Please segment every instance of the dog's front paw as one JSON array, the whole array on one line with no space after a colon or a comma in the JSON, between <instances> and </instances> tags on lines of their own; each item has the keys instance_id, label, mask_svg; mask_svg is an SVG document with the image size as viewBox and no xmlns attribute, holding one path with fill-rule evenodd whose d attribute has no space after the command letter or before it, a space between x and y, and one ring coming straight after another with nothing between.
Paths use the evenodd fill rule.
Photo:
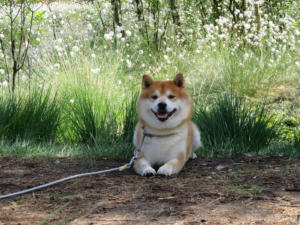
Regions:
<instances>
[{"instance_id":1,"label":"dog's front paw","mask_svg":"<svg viewBox=\"0 0 300 225\"><path fill-rule=\"evenodd\" d=\"M145 176L150 176L148 175L152 176L150 175L156 175L156 171L151 167L146 167L148 168L144 168L141 172L140 175Z\"/></svg>"},{"instance_id":2,"label":"dog's front paw","mask_svg":"<svg viewBox=\"0 0 300 225\"><path fill-rule=\"evenodd\" d=\"M192 153L192 154L190 158L191 159L196 159L197 158L197 154L196 153Z\"/></svg>"},{"instance_id":3,"label":"dog's front paw","mask_svg":"<svg viewBox=\"0 0 300 225\"><path fill-rule=\"evenodd\" d=\"M166 176L170 176L179 172L178 170L177 170L173 167L169 165L164 165L162 166L158 169L157 174Z\"/></svg>"}]
</instances>

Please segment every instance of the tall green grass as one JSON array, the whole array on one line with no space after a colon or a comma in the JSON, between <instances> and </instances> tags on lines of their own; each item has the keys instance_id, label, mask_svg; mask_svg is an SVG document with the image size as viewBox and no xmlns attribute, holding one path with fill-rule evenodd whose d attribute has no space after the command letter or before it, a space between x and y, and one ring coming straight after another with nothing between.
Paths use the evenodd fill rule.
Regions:
<instances>
[{"instance_id":1,"label":"tall green grass","mask_svg":"<svg viewBox=\"0 0 300 225\"><path fill-rule=\"evenodd\" d=\"M72 102L68 103L65 109L66 111L65 121L69 127L68 139L92 145L104 145L124 142L131 143L135 126L137 122L136 106L137 94L133 93L128 95L123 104L118 105L118 102L114 102L114 97L108 96L103 92L97 94L93 93L86 89L75 89L72 95L73 97Z\"/></svg>"},{"instance_id":2,"label":"tall green grass","mask_svg":"<svg viewBox=\"0 0 300 225\"><path fill-rule=\"evenodd\" d=\"M210 107L204 106L198 106L195 111L194 120L201 131L204 145L210 156L220 155L231 156L252 152L258 153L262 149L266 147L278 137L278 128L279 122L275 120L274 116L266 112L264 106L251 106L246 103L245 99L234 95L225 94L223 95L219 95L215 102Z\"/></svg>"},{"instance_id":3,"label":"tall green grass","mask_svg":"<svg viewBox=\"0 0 300 225\"><path fill-rule=\"evenodd\" d=\"M90 57L91 52L80 52L71 58L67 56L59 61L54 57L47 58L50 65L60 63L60 67L46 67L40 66L48 81L48 85L58 89L53 90L57 94L55 98L47 92L28 95L13 99L2 97L0 109L1 113L0 130L2 138L14 141L20 139L39 141L50 140L69 145L81 146L89 157L129 158L134 148L132 144L133 133L137 122L136 104L142 75L147 72L156 79L173 79L174 75L179 71L183 72L190 92L196 102L201 104L196 104L194 119L202 131L202 137L207 155L220 155L233 156L240 153L259 152L267 147L278 136L276 119L263 108L246 103L244 99L232 96L222 97L212 104L211 103L219 93L234 91L242 95L252 96L250 100L265 98L257 95L261 90L266 91L271 87L276 86L275 78L286 77L284 69L279 70L279 62L274 67L258 66L257 55L250 55L247 60L238 60L243 57L244 52L240 51L234 56L230 55L231 51L221 48L216 53L205 48L202 52L195 54L192 50L186 51L184 60L177 55L183 50L179 47L168 53L171 63L166 63L163 57L157 60L145 55L132 61L134 67L126 68L125 55L99 51L96 57ZM266 55L260 58L263 65L268 64L271 57ZM293 77L294 82L295 71L291 65ZM99 73L92 72L95 68L99 69ZM141 67L140 63L145 63L145 67ZM293 145L297 146L297 139ZM281 142L279 138L275 141Z\"/></svg>"},{"instance_id":4,"label":"tall green grass","mask_svg":"<svg viewBox=\"0 0 300 225\"><path fill-rule=\"evenodd\" d=\"M73 92L72 97L73 95L72 101L67 104L66 109L66 114L65 121L69 127L69 133L68 135L70 139L79 142L85 143L90 145L95 143L95 141L99 143L113 143L116 138L118 128L117 117L117 112L113 108L113 106L107 97L104 93L100 95L96 96L89 93L89 90L82 89L78 89Z\"/></svg>"},{"instance_id":5,"label":"tall green grass","mask_svg":"<svg viewBox=\"0 0 300 225\"><path fill-rule=\"evenodd\" d=\"M24 139L36 141L50 141L55 139L60 121L60 112L59 105L56 98L51 96L51 91L49 90L35 89L24 95L17 95L13 97L4 97L0 98L0 137L14 141L18 139Z\"/></svg>"},{"instance_id":6,"label":"tall green grass","mask_svg":"<svg viewBox=\"0 0 300 225\"><path fill-rule=\"evenodd\" d=\"M98 13L91 9L69 10L72 4L65 9L59 10L53 8L53 12L62 16L53 21L46 18L37 25L43 30L34 38L39 37L40 41L32 44L32 56L38 57L29 69L34 73L29 78L25 69L18 74L21 92L30 85L37 86L41 83L47 83L57 95L46 91L31 93L11 99L4 95L8 91L3 82L8 80L3 71L3 64L0 72L0 137L12 141L23 139L36 142L53 141L63 145L68 144L84 146L89 150L87 154L116 157L122 157L128 155L132 148L132 137L137 120L136 103L138 92L135 87L140 87L142 75L146 73L157 79L172 79L179 71L184 74L189 90L194 100L202 104L195 107L195 120L201 129L205 148L211 155L231 155L267 149L267 145L289 147L299 152L299 134L288 129L286 136L291 137L287 140L282 133L278 133L276 119L262 106L254 106L248 102L269 102L268 108L278 111L289 111L299 120L299 68L299 44L292 45L283 31L293 31L284 26L279 40L275 34L270 34L274 42L269 40L259 41L257 46L234 37L231 41L217 37L222 33L229 35L233 31L219 30L212 36L195 30L192 35L184 29L186 42L181 45L171 34L172 30L167 29L165 38L161 40L162 48L159 52L146 46L144 38L137 32L139 28L133 26L125 19L131 17L131 13L124 15L124 30L133 31L116 45L111 41L105 39L102 32L108 33L110 31L98 26ZM225 92L237 93L241 96L247 96L247 102L243 99L231 96L222 97L215 101L215 97ZM281 99L290 103L289 107L283 106L277 107L280 103L271 99ZM278 89L286 90L288 97L282 98L275 93ZM52 38L53 28L57 28L57 40ZM191 28L190 22L184 21L183 28ZM123 9L131 12L132 8L125 4ZM110 17L107 10L104 19ZM91 22L93 30L87 29ZM280 44L284 40L289 44ZM265 41L271 45L264 45ZM61 24L60 21L69 21ZM250 29L245 33L254 31ZM275 140L278 135L282 136Z\"/></svg>"},{"instance_id":7,"label":"tall green grass","mask_svg":"<svg viewBox=\"0 0 300 225\"><path fill-rule=\"evenodd\" d=\"M124 104L120 105L115 105L113 97L106 96L104 92L100 95L95 96L95 93L91 94L89 90L77 89L73 92L74 102L68 104L66 113L67 117L65 122L68 123L69 129L68 138L76 142L81 142L90 146L90 150L94 151L95 155L100 155L112 158L127 158L133 153L132 139L135 126L137 121L136 108L136 94L129 95Z\"/></svg>"},{"instance_id":8,"label":"tall green grass","mask_svg":"<svg viewBox=\"0 0 300 225\"><path fill-rule=\"evenodd\" d=\"M132 91L128 96L128 97L125 101L121 110L122 122L121 121L122 133L121 137L125 142L129 143L132 143L133 139L133 135L134 133L135 127L138 121L137 116L137 106L138 92L134 91Z\"/></svg>"}]
</instances>

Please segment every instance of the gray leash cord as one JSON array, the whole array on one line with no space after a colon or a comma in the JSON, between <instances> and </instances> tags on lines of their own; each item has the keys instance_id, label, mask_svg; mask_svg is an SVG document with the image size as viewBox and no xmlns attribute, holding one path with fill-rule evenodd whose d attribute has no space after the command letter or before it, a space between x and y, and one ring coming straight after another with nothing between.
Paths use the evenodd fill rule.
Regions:
<instances>
[{"instance_id":1,"label":"gray leash cord","mask_svg":"<svg viewBox=\"0 0 300 225\"><path fill-rule=\"evenodd\" d=\"M107 173L115 171L122 171L128 168L132 168L131 167L136 159L137 159L138 153L141 150L138 148L134 151L134 155L131 159L130 162L124 165L123 166L105 170L93 172L85 173L74 175L64 178L45 184L41 185L31 188L27 189L17 192L0 196L0 199L4 199L6 198L15 196L31 192L33 191L42 189L59 183L76 178L87 176L95 175L100 174Z\"/></svg>"}]
</instances>

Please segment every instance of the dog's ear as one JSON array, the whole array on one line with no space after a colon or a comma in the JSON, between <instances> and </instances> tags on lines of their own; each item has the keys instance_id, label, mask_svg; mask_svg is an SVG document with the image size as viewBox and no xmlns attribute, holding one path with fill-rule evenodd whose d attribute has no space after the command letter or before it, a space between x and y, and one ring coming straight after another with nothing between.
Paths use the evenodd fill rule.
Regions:
<instances>
[{"instance_id":1,"label":"dog's ear","mask_svg":"<svg viewBox=\"0 0 300 225\"><path fill-rule=\"evenodd\" d=\"M143 75L142 83L142 87L143 89L147 89L148 88L152 85L153 81L151 77L149 75L145 74L146 75Z\"/></svg>"},{"instance_id":2,"label":"dog's ear","mask_svg":"<svg viewBox=\"0 0 300 225\"><path fill-rule=\"evenodd\" d=\"M178 73L175 77L173 81L174 81L175 85L181 88L185 88L185 81L182 73Z\"/></svg>"}]
</instances>

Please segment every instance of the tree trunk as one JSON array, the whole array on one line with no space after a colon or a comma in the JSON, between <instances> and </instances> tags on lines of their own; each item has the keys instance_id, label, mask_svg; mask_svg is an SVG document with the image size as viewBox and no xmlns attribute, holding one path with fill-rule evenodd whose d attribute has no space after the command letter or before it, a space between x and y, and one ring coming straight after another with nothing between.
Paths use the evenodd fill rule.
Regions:
<instances>
[{"instance_id":1,"label":"tree trunk","mask_svg":"<svg viewBox=\"0 0 300 225\"><path fill-rule=\"evenodd\" d=\"M221 15L219 8L219 3L221 2L217 0L213 0L213 15L214 23L216 23L215 20L219 18Z\"/></svg>"},{"instance_id":2,"label":"tree trunk","mask_svg":"<svg viewBox=\"0 0 300 225\"><path fill-rule=\"evenodd\" d=\"M144 31L142 27L142 25L139 29L139 30L143 36L145 39L146 37L148 48L150 44L150 42L148 32L148 30L144 15L143 4L142 0L135 0L136 9L136 13L138 18L139 23L143 24L144 28Z\"/></svg>"},{"instance_id":3,"label":"tree trunk","mask_svg":"<svg viewBox=\"0 0 300 225\"><path fill-rule=\"evenodd\" d=\"M114 34L116 31L116 26L121 27L122 27L122 24L120 18L121 8L121 4L120 0L111 0L112 7L113 13L113 24ZM123 29L122 28L121 34L122 32L122 37L125 37L125 33Z\"/></svg>"},{"instance_id":4,"label":"tree trunk","mask_svg":"<svg viewBox=\"0 0 300 225\"><path fill-rule=\"evenodd\" d=\"M141 6L141 0L135 0L136 6L136 11L138 18L139 21L143 21L142 12L143 14Z\"/></svg>"},{"instance_id":5,"label":"tree trunk","mask_svg":"<svg viewBox=\"0 0 300 225\"><path fill-rule=\"evenodd\" d=\"M181 27L180 17L178 12L176 4L176 0L169 0L170 7L172 15L173 23L175 27L175 31L176 35L182 36L183 34Z\"/></svg>"},{"instance_id":6,"label":"tree trunk","mask_svg":"<svg viewBox=\"0 0 300 225\"><path fill-rule=\"evenodd\" d=\"M257 25L257 33L260 33L261 27L261 16L259 11L259 7L258 3L255 3L255 13Z\"/></svg>"}]
</instances>

